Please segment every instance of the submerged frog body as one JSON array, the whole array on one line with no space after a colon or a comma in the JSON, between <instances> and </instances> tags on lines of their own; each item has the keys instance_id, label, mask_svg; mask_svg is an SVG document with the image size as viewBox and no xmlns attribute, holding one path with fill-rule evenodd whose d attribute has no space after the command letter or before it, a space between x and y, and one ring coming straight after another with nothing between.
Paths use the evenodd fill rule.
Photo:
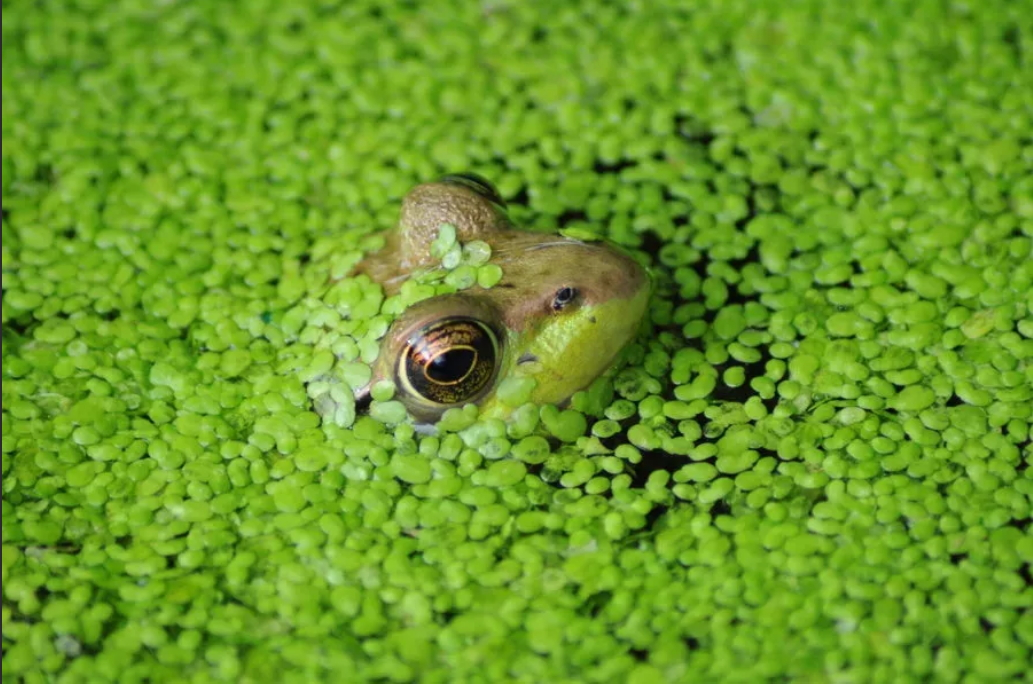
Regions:
<instances>
[{"instance_id":1,"label":"submerged frog body","mask_svg":"<svg viewBox=\"0 0 1033 684\"><path fill-rule=\"evenodd\" d=\"M518 230L510 221L496 189L486 181L474 175L457 175L415 187L404 199L399 222L383 249L365 259L355 270L382 284L389 294L396 292L412 273L437 265L430 249L443 224L455 226L459 242L482 240L491 246L491 261L502 268L502 281L488 289L476 288L424 300L410 307L395 321L382 342L371 385L387 378L395 383L397 396L419 422L435 422L446 409L470 403L481 404L482 414L503 417L508 411L494 396L499 383L509 377L528 377L535 380L531 400L537 403L561 403L586 386L611 365L618 352L636 334L646 309L651 284L645 270L632 258L609 244Z\"/></svg>"}]
</instances>

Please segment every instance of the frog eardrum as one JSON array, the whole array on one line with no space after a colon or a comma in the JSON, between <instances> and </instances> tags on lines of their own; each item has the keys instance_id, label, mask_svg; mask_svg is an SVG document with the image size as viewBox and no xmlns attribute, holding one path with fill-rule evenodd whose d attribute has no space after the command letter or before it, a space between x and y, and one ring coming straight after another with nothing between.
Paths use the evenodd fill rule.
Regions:
<instances>
[{"instance_id":1,"label":"frog eardrum","mask_svg":"<svg viewBox=\"0 0 1033 684\"><path fill-rule=\"evenodd\" d=\"M589 241L516 229L508 217L501 194L489 181L472 174L455 174L412 188L403 201L397 228L388 234L384 248L360 262L352 275L364 275L381 284L390 296L415 272L439 266L431 248L443 224L455 227L459 242L484 241L491 247L490 263L500 266L503 278L492 288L473 287L457 293L432 297L410 306L393 323L382 340L370 383L355 394L359 403L367 399L372 386L385 379L394 382L397 397L418 422L434 423L447 409L473 403L481 406L481 415L505 418L513 408L497 400L496 389L507 378L529 378L534 380L530 400L536 403L562 403L608 368L622 347L635 335L643 319L650 293L650 279L644 268L620 249L604 241Z\"/></svg>"}]
</instances>

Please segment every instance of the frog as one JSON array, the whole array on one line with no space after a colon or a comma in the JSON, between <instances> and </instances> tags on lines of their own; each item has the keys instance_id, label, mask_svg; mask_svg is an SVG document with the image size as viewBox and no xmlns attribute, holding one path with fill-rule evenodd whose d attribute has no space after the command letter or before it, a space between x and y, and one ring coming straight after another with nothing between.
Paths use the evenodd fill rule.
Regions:
<instances>
[{"instance_id":1,"label":"frog","mask_svg":"<svg viewBox=\"0 0 1033 684\"><path fill-rule=\"evenodd\" d=\"M563 405L611 367L619 354L635 336L644 322L653 281L647 269L619 246L593 235L574 236L523 229L515 225L495 184L475 173L456 173L414 186L403 198L397 224L387 233L382 248L364 257L351 272L355 276L365 275L382 286L387 296L395 294L412 275L441 265L432 247L443 226L452 226L460 243L482 241L490 247L490 262L501 267L502 279L488 288L476 286L450 294L434 296L411 305L395 319L381 341L370 382L356 391L356 402L368 404L371 387L386 379L395 385L395 394L418 424L434 424L448 409L476 403L482 416L506 418L513 410L498 398L497 388L509 378L533 379L530 403Z\"/></svg>"}]
</instances>

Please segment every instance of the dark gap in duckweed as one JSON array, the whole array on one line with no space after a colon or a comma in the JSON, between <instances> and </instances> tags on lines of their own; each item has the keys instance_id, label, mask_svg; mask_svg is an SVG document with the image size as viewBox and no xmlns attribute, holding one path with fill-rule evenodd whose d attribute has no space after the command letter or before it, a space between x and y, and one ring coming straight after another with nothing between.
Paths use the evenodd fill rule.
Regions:
<instances>
[{"instance_id":1,"label":"dark gap in duckweed","mask_svg":"<svg viewBox=\"0 0 1033 684\"><path fill-rule=\"evenodd\" d=\"M648 511L645 516L645 522L640 531L645 532L652 532L657 524L670 509L671 507L667 505L656 503L651 510Z\"/></svg>"},{"instance_id":2,"label":"dark gap in duckweed","mask_svg":"<svg viewBox=\"0 0 1033 684\"><path fill-rule=\"evenodd\" d=\"M727 362L713 366L721 379L710 396L715 400L738 403L743 403L748 399L756 395L750 384L753 379L764 376L767 364L773 357L763 352L765 347L760 347L761 357L757 362L743 363L731 359ZM729 385L723 381L725 371L736 367L744 370L744 380L740 385L736 386ZM775 395L766 399L760 399L770 412L777 406L779 398Z\"/></svg>"},{"instance_id":3,"label":"dark gap in duckweed","mask_svg":"<svg viewBox=\"0 0 1033 684\"><path fill-rule=\"evenodd\" d=\"M749 264L760 262L760 246L755 240L744 256L740 258L736 258L728 260L728 264L735 269L739 270ZM737 227L744 228L748 220L743 220L745 224ZM749 216L750 220L756 216Z\"/></svg>"},{"instance_id":4,"label":"dark gap in duckweed","mask_svg":"<svg viewBox=\"0 0 1033 684\"><path fill-rule=\"evenodd\" d=\"M583 222L587 219L587 215L583 210L569 209L561 213L557 218L557 226L562 229L575 222Z\"/></svg>"},{"instance_id":5,"label":"dark gap in duckweed","mask_svg":"<svg viewBox=\"0 0 1033 684\"><path fill-rule=\"evenodd\" d=\"M1004 527L1017 529L1022 536L1027 536L1033 532L1033 517L1028 517L1021 520L1012 519ZM1024 581L1027 586L1033 587L1033 576L1029 575L1030 564L1020 565L1016 571ZM1023 569L1027 570L1025 574L1020 571Z\"/></svg>"},{"instance_id":6,"label":"dark gap in duckweed","mask_svg":"<svg viewBox=\"0 0 1033 684\"><path fill-rule=\"evenodd\" d=\"M688 457L671 454L661 449L640 450L641 458L639 463L627 466L632 477L631 487L637 489L643 489L653 473L659 471L665 471L672 474L688 463ZM622 443L613 440L612 448ZM705 443L705 438L701 438L697 444Z\"/></svg>"},{"instance_id":7,"label":"dark gap in duckweed","mask_svg":"<svg viewBox=\"0 0 1033 684\"><path fill-rule=\"evenodd\" d=\"M1026 457L1028 458L1021 458L1015 467L1016 475L1025 477L1025 475L1030 467L1030 463L1033 459ZM1018 450L1021 452L1025 452L1029 450L1033 447L1033 438L1028 438L1023 442L1016 445Z\"/></svg>"},{"instance_id":8,"label":"dark gap in duckweed","mask_svg":"<svg viewBox=\"0 0 1033 684\"><path fill-rule=\"evenodd\" d=\"M732 508L728 500L724 499L719 499L712 504L708 510L714 519L720 516L730 516L733 512Z\"/></svg>"},{"instance_id":9,"label":"dark gap in duckweed","mask_svg":"<svg viewBox=\"0 0 1033 684\"><path fill-rule=\"evenodd\" d=\"M1016 61L1022 61L1023 49L1023 37L1022 32L1019 26L1015 24L1009 24L1003 29L1001 34L1003 42L1013 48Z\"/></svg>"},{"instance_id":10,"label":"dark gap in duckweed","mask_svg":"<svg viewBox=\"0 0 1033 684\"><path fill-rule=\"evenodd\" d=\"M579 611L592 617L597 617L613 598L613 591L602 591L593 594L588 597Z\"/></svg>"},{"instance_id":11,"label":"dark gap in duckweed","mask_svg":"<svg viewBox=\"0 0 1033 684\"><path fill-rule=\"evenodd\" d=\"M41 163L35 169L33 175L33 181L46 185L52 185L56 180L56 172L52 165L47 163Z\"/></svg>"},{"instance_id":12,"label":"dark gap in duckweed","mask_svg":"<svg viewBox=\"0 0 1033 684\"><path fill-rule=\"evenodd\" d=\"M616 174L633 167L637 165L637 161L625 158L622 158L614 162L607 162L597 159L593 165L593 169L596 173L603 174Z\"/></svg>"},{"instance_id":13,"label":"dark gap in duckweed","mask_svg":"<svg viewBox=\"0 0 1033 684\"><path fill-rule=\"evenodd\" d=\"M647 662L649 658L650 652L648 649L634 648L630 648L627 653L632 656L636 662Z\"/></svg>"},{"instance_id":14,"label":"dark gap in duckweed","mask_svg":"<svg viewBox=\"0 0 1033 684\"><path fill-rule=\"evenodd\" d=\"M644 231L639 234L640 242L638 249L644 253L653 256L654 258L658 255L660 248L666 244L662 237L650 230L651 231Z\"/></svg>"},{"instance_id":15,"label":"dark gap in duckweed","mask_svg":"<svg viewBox=\"0 0 1033 684\"><path fill-rule=\"evenodd\" d=\"M527 207L530 201L529 192L529 187L522 184L516 194L506 200L507 205L512 205L516 206Z\"/></svg>"},{"instance_id":16,"label":"dark gap in duckweed","mask_svg":"<svg viewBox=\"0 0 1033 684\"><path fill-rule=\"evenodd\" d=\"M11 612L11 616L28 624L37 624L41 619L39 616L28 614L21 610L17 602L12 602L9 609ZM37 599L41 598L38 588L34 594ZM6 634L2 636L5 643L9 638ZM3 608L8 609L7 604Z\"/></svg>"},{"instance_id":17,"label":"dark gap in duckweed","mask_svg":"<svg viewBox=\"0 0 1033 684\"><path fill-rule=\"evenodd\" d=\"M1022 578L1027 587L1033 587L1033 564L1025 563L1020 565L1017 571L1018 575ZM1029 527L1028 524L1024 531L1028 533L1029 531Z\"/></svg>"},{"instance_id":18,"label":"dark gap in duckweed","mask_svg":"<svg viewBox=\"0 0 1033 684\"><path fill-rule=\"evenodd\" d=\"M770 192L773 190L772 186L759 184L755 183L751 180L747 180L747 184L748 190L745 195L747 207L746 213L734 222L735 227L741 231L746 229L750 222L763 213L768 213L779 208L776 206L760 211L759 204L758 195L765 191ZM777 192L772 192L776 200L778 196ZM753 249L757 248L756 240L754 242ZM737 260L730 260L732 262Z\"/></svg>"},{"instance_id":19,"label":"dark gap in duckweed","mask_svg":"<svg viewBox=\"0 0 1033 684\"><path fill-rule=\"evenodd\" d=\"M7 347L9 340L8 332L17 338L10 337L11 349L16 350L32 326L33 319L27 315L16 319L11 319L3 323L3 334L4 346Z\"/></svg>"},{"instance_id":20,"label":"dark gap in duckweed","mask_svg":"<svg viewBox=\"0 0 1033 684\"><path fill-rule=\"evenodd\" d=\"M51 552L74 556L79 555L82 551L82 547L81 545L71 541L65 541L44 547L39 547Z\"/></svg>"},{"instance_id":21,"label":"dark gap in duckweed","mask_svg":"<svg viewBox=\"0 0 1033 684\"><path fill-rule=\"evenodd\" d=\"M671 217L671 223L674 228L681 228L689 224L690 220L690 215L687 213L681 213ZM665 202L671 202L678 201L676 197L667 190L663 190L663 198Z\"/></svg>"},{"instance_id":22,"label":"dark gap in duckweed","mask_svg":"<svg viewBox=\"0 0 1033 684\"><path fill-rule=\"evenodd\" d=\"M675 129L680 137L691 142L698 143L703 146L707 146L716 139L716 134L710 130L698 119L690 115L683 113L677 113L673 119Z\"/></svg>"}]
</instances>

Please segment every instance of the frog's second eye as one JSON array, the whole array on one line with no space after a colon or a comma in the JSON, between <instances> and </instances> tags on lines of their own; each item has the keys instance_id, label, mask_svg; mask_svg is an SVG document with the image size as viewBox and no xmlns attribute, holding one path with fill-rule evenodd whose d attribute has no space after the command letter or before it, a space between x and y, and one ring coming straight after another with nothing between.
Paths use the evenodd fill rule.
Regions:
<instances>
[{"instance_id":1,"label":"frog's second eye","mask_svg":"<svg viewBox=\"0 0 1033 684\"><path fill-rule=\"evenodd\" d=\"M440 178L439 182L466 186L479 194L486 199L505 208L505 203L496 187L491 182L476 174L470 173L463 173L461 174L450 174Z\"/></svg>"},{"instance_id":2,"label":"frog's second eye","mask_svg":"<svg viewBox=\"0 0 1033 684\"><path fill-rule=\"evenodd\" d=\"M499 356L498 339L493 330L483 322L467 317L450 317L434 321L413 333L408 339L396 369L398 382L410 397L439 405L460 404L477 400L488 387L496 372Z\"/></svg>"},{"instance_id":3,"label":"frog's second eye","mask_svg":"<svg viewBox=\"0 0 1033 684\"><path fill-rule=\"evenodd\" d=\"M568 307L575 302L579 294L577 288L566 286L556 291L551 302L551 308L555 311L560 311Z\"/></svg>"}]
</instances>

